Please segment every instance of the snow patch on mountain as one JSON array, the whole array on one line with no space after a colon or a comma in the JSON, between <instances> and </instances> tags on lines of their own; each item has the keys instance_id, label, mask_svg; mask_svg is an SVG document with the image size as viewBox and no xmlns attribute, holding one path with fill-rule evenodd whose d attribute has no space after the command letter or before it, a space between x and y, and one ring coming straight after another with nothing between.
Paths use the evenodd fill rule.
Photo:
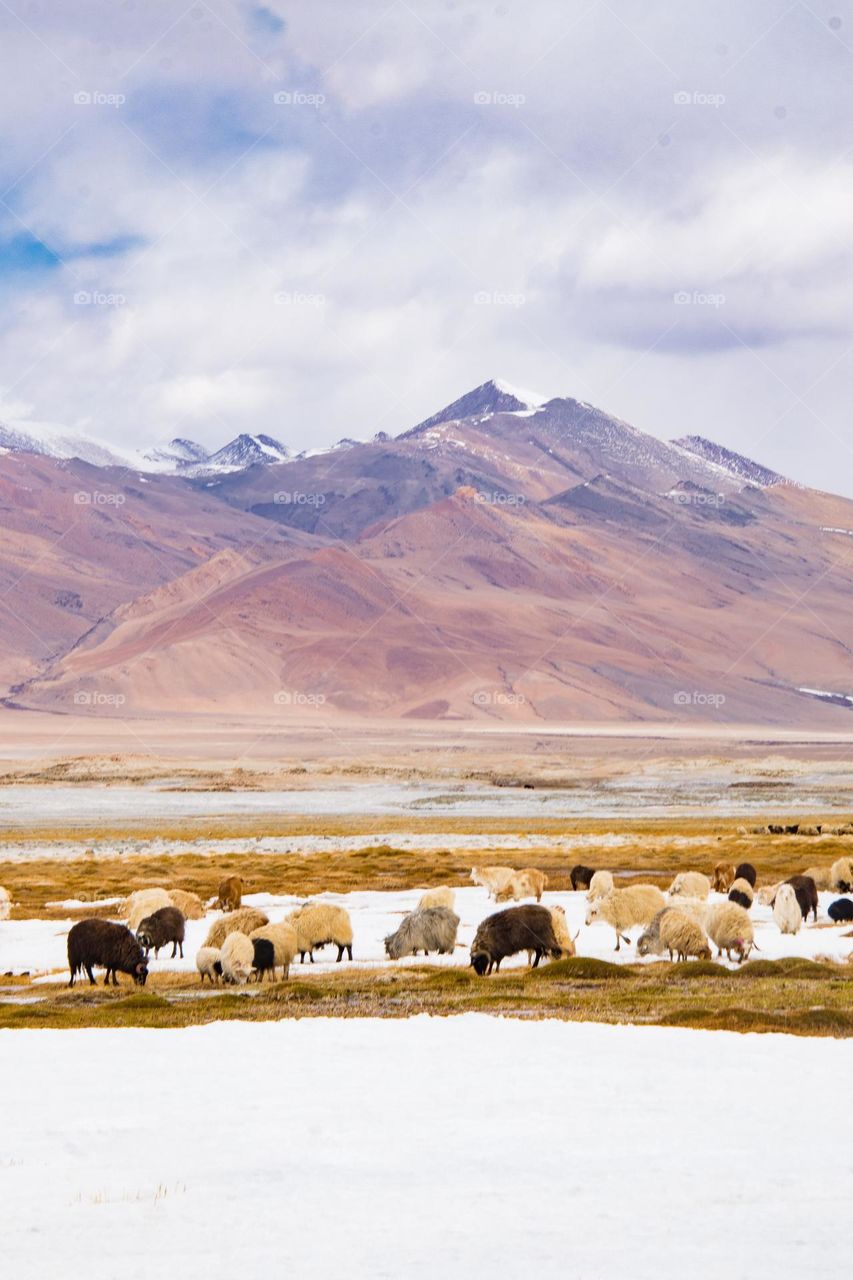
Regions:
<instances>
[{"instance_id":1,"label":"snow patch on mountain","mask_svg":"<svg viewBox=\"0 0 853 1280\"><path fill-rule=\"evenodd\" d=\"M769 468L725 447L698 435L691 435L670 441L671 446L679 451L699 458L731 476L762 488L786 482L784 477Z\"/></svg>"}]
</instances>

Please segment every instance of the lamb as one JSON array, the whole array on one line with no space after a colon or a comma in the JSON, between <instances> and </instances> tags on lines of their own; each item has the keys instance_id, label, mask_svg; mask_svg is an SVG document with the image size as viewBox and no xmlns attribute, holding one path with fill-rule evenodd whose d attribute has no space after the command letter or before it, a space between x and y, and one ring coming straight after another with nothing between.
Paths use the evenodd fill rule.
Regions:
<instances>
[{"instance_id":1,"label":"lamb","mask_svg":"<svg viewBox=\"0 0 853 1280\"><path fill-rule=\"evenodd\" d=\"M569 934L565 910L562 906L554 905L548 908L551 914L554 933L563 956L572 957L576 954L575 940ZM527 953L528 964L532 964L534 952L531 948Z\"/></svg>"},{"instance_id":2,"label":"lamb","mask_svg":"<svg viewBox=\"0 0 853 1280\"><path fill-rule=\"evenodd\" d=\"M814 880L816 887L819 891L829 891L833 888L831 867L819 867L813 866L806 869L803 874L810 877Z\"/></svg>"},{"instance_id":3,"label":"lamb","mask_svg":"<svg viewBox=\"0 0 853 1280\"><path fill-rule=\"evenodd\" d=\"M8 920L11 915L11 897L8 890L0 885L0 921Z\"/></svg>"},{"instance_id":4,"label":"lamb","mask_svg":"<svg viewBox=\"0 0 853 1280\"><path fill-rule=\"evenodd\" d=\"M455 906L455 895L453 890L446 886L440 886L426 891L421 897L418 904L418 909L441 907L445 908L452 912Z\"/></svg>"},{"instance_id":5,"label":"lamb","mask_svg":"<svg viewBox=\"0 0 853 1280\"><path fill-rule=\"evenodd\" d=\"M677 874L668 891L670 897L680 897L703 900L709 897L711 890L711 883L708 877L699 872L691 871Z\"/></svg>"},{"instance_id":6,"label":"lamb","mask_svg":"<svg viewBox=\"0 0 853 1280\"><path fill-rule=\"evenodd\" d=\"M469 878L475 883L487 888L490 896L494 897L497 892L515 873L514 868L503 866L487 866L483 867L472 867Z\"/></svg>"},{"instance_id":7,"label":"lamb","mask_svg":"<svg viewBox=\"0 0 853 1280\"><path fill-rule=\"evenodd\" d=\"M713 888L715 892L723 893L727 894L736 877L736 869L734 865L726 862L719 862L714 866L713 879Z\"/></svg>"},{"instance_id":8,"label":"lamb","mask_svg":"<svg viewBox=\"0 0 853 1280\"><path fill-rule=\"evenodd\" d=\"M793 885L784 882L778 889L773 906L773 912L774 918L782 934L796 934L800 929L802 922L802 915Z\"/></svg>"},{"instance_id":9,"label":"lamb","mask_svg":"<svg viewBox=\"0 0 853 1280\"><path fill-rule=\"evenodd\" d=\"M264 974L270 974L272 979L275 980L275 953L274 944L269 939L263 938L250 939L254 950L252 970L258 981L263 981Z\"/></svg>"},{"instance_id":10,"label":"lamb","mask_svg":"<svg viewBox=\"0 0 853 1280\"><path fill-rule=\"evenodd\" d=\"M582 864L578 864L571 869L570 877L573 891L577 891L589 888L592 878L596 870Z\"/></svg>"},{"instance_id":11,"label":"lamb","mask_svg":"<svg viewBox=\"0 0 853 1280\"><path fill-rule=\"evenodd\" d=\"M144 918L136 931L136 935L147 956L152 948L157 959L160 948L172 943L171 959L179 952L183 959L183 944L185 933L185 922L183 914L173 906L163 908Z\"/></svg>"},{"instance_id":12,"label":"lamb","mask_svg":"<svg viewBox=\"0 0 853 1280\"><path fill-rule=\"evenodd\" d=\"M265 939L271 942L274 949L273 978L275 978L275 970L280 966L283 971L283 978L287 979L297 948L297 937L295 929L287 923L281 922L276 924L268 924L252 931L250 935L250 940Z\"/></svg>"},{"instance_id":13,"label":"lamb","mask_svg":"<svg viewBox=\"0 0 853 1280\"><path fill-rule=\"evenodd\" d=\"M141 947L131 931L125 926L97 918L87 918L74 925L68 933L67 947L70 976L69 987L73 987L77 973L85 969L91 985L96 985L92 967L98 965L106 968L104 986L108 984L112 975L112 985L117 986L117 971L129 974L137 985L145 986L148 969Z\"/></svg>"},{"instance_id":14,"label":"lamb","mask_svg":"<svg viewBox=\"0 0 853 1280\"><path fill-rule=\"evenodd\" d=\"M313 964L313 952L331 943L338 947L336 962L340 962L346 950L349 960L353 959L352 947L353 933L349 914L344 908L327 904L313 904L308 903L292 912L286 918L286 922L292 925L296 931L297 945L301 963L303 963L306 952Z\"/></svg>"},{"instance_id":15,"label":"lamb","mask_svg":"<svg viewBox=\"0 0 853 1280\"><path fill-rule=\"evenodd\" d=\"M141 921L155 911L173 904L167 891L162 888L151 888L137 891L131 894L119 908L118 913L121 917L126 917L129 930L135 933Z\"/></svg>"},{"instance_id":16,"label":"lamb","mask_svg":"<svg viewBox=\"0 0 853 1280\"><path fill-rule=\"evenodd\" d=\"M172 905L178 909L187 920L193 920L202 919L205 914L205 908L199 896L192 892L180 889L172 889L168 891Z\"/></svg>"},{"instance_id":17,"label":"lamb","mask_svg":"<svg viewBox=\"0 0 853 1280\"><path fill-rule=\"evenodd\" d=\"M673 906L666 906L657 912L638 939L637 944L638 955L642 957L652 954L660 955L664 953L665 948L661 942L660 932L662 919L669 911L678 910L688 915L698 924L703 927L708 908L704 902L693 903L686 900L679 903L677 907Z\"/></svg>"},{"instance_id":18,"label":"lamb","mask_svg":"<svg viewBox=\"0 0 853 1280\"><path fill-rule=\"evenodd\" d=\"M685 961L691 956L707 960L711 960L711 952L704 932L701 927L690 915L678 909L673 909L665 912L660 925L660 939L662 946L668 950L670 957Z\"/></svg>"},{"instance_id":19,"label":"lamb","mask_svg":"<svg viewBox=\"0 0 853 1280\"><path fill-rule=\"evenodd\" d=\"M541 901L542 892L547 884L547 876L536 869L529 868L515 872L511 878L495 892L495 900L499 902L511 899L517 901L526 897L535 897L537 901Z\"/></svg>"},{"instance_id":20,"label":"lamb","mask_svg":"<svg viewBox=\"0 0 853 1280\"><path fill-rule=\"evenodd\" d=\"M747 911L741 905L728 901L711 908L708 914L706 929L709 937L717 947L719 957L725 951L731 961L733 951L738 953L738 959L742 961L747 958L754 944L754 938L752 922Z\"/></svg>"},{"instance_id":21,"label":"lamb","mask_svg":"<svg viewBox=\"0 0 853 1280\"><path fill-rule=\"evenodd\" d=\"M750 862L743 862L736 867L735 872L735 880L742 879L746 880L754 891L757 878L757 873L755 868Z\"/></svg>"},{"instance_id":22,"label":"lamb","mask_svg":"<svg viewBox=\"0 0 853 1280\"><path fill-rule=\"evenodd\" d=\"M802 875L796 875L788 878L785 883L793 887L802 915L803 920L807 919L809 912L813 912L814 921L817 922L818 904L818 894L814 880L810 877Z\"/></svg>"},{"instance_id":23,"label":"lamb","mask_svg":"<svg viewBox=\"0 0 853 1280\"><path fill-rule=\"evenodd\" d=\"M832 864L830 872L832 889L837 892L846 893L853 891L853 858L846 856L837 860Z\"/></svg>"},{"instance_id":24,"label":"lamb","mask_svg":"<svg viewBox=\"0 0 853 1280\"><path fill-rule=\"evenodd\" d=\"M242 906L242 881L239 876L233 875L222 880L219 884L217 896L219 909L228 912L234 912Z\"/></svg>"},{"instance_id":25,"label":"lamb","mask_svg":"<svg viewBox=\"0 0 853 1280\"><path fill-rule=\"evenodd\" d=\"M221 947L228 935L232 932L242 932L247 935L256 929L269 923L268 918L263 912L251 907L245 907L222 917L211 924L204 942L205 946Z\"/></svg>"},{"instance_id":26,"label":"lamb","mask_svg":"<svg viewBox=\"0 0 853 1280\"><path fill-rule=\"evenodd\" d=\"M740 877L735 879L728 894L728 900L748 910L752 907L754 899L753 887L747 879Z\"/></svg>"},{"instance_id":27,"label":"lamb","mask_svg":"<svg viewBox=\"0 0 853 1280\"><path fill-rule=\"evenodd\" d=\"M594 873L591 879L587 895L587 901L592 902L603 897L613 891L614 887L613 875L609 871L603 870Z\"/></svg>"},{"instance_id":28,"label":"lamb","mask_svg":"<svg viewBox=\"0 0 853 1280\"><path fill-rule=\"evenodd\" d=\"M242 932L236 931L228 934L222 945L220 959L224 981L241 986L246 983L253 969L255 950L253 942Z\"/></svg>"},{"instance_id":29,"label":"lamb","mask_svg":"<svg viewBox=\"0 0 853 1280\"><path fill-rule=\"evenodd\" d=\"M849 898L843 897L831 903L828 909L828 915L833 922L840 923L848 923L853 920L853 902Z\"/></svg>"},{"instance_id":30,"label":"lamb","mask_svg":"<svg viewBox=\"0 0 853 1280\"><path fill-rule=\"evenodd\" d=\"M600 898L590 904L586 916L586 925L601 920L611 925L616 933L616 951L620 950L621 941L629 942L626 930L634 925L648 924L659 910L665 905L664 895L657 887L649 885L633 885L623 889L614 889L606 897Z\"/></svg>"},{"instance_id":31,"label":"lamb","mask_svg":"<svg viewBox=\"0 0 853 1280\"><path fill-rule=\"evenodd\" d=\"M217 984L222 973L221 954L219 948L202 946L196 954L196 966L200 974L202 986L206 976L212 984Z\"/></svg>"},{"instance_id":32,"label":"lamb","mask_svg":"<svg viewBox=\"0 0 853 1280\"><path fill-rule=\"evenodd\" d=\"M384 942L386 953L392 959L396 960L408 955L416 955L420 949L426 955L435 950L440 954L452 954L456 943L457 932L460 921L457 915L445 907L433 907L417 910L406 915L395 933L385 937Z\"/></svg>"},{"instance_id":33,"label":"lamb","mask_svg":"<svg viewBox=\"0 0 853 1280\"><path fill-rule=\"evenodd\" d=\"M548 909L538 905L529 904L522 906L509 908L491 915L478 926L471 950L471 964L478 976L490 975L493 969L497 972L503 959L522 951L534 951L533 968L537 967L543 954L558 959L562 952L554 931L552 915Z\"/></svg>"}]
</instances>

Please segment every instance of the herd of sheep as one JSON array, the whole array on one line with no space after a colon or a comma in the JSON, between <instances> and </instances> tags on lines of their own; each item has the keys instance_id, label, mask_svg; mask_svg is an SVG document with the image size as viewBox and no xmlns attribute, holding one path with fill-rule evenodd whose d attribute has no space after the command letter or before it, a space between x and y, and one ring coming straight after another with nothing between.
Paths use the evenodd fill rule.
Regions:
<instances>
[{"instance_id":1,"label":"herd of sheep","mask_svg":"<svg viewBox=\"0 0 853 1280\"><path fill-rule=\"evenodd\" d=\"M629 929L643 928L636 944L638 956L668 955L671 960L711 959L713 944L718 956L743 962L756 944L750 910L755 899L770 909L781 934L796 934L810 915L817 919L819 889L847 893L853 890L853 857L844 857L825 868L813 867L782 882L756 889L757 874L753 865L718 863L710 876L698 871L679 872L666 893L653 884L634 883L618 888L611 872L578 865L571 872L572 890L586 893L586 925L602 922L614 929L616 950L629 943ZM241 878L232 875L221 882L215 903L224 914L212 922L195 960L201 982L243 984L251 980L286 978L296 957L314 963L314 953L330 945L337 948L337 961L353 958L353 928L348 910L337 905L307 901L273 923L262 910L243 904ZM106 969L105 985L124 972L144 986L151 954L171 945L171 956L183 955L186 919L203 919L207 909L198 896L185 890L153 888L135 892L118 907L127 925L96 918L83 919L71 928L67 942L71 986L82 971L94 985L94 967ZM576 954L563 907L539 905L548 877L534 868L474 867L469 876L498 903L533 898L537 901L496 911L479 924L471 947L470 964L479 976L498 970L503 959L523 952L535 968L543 957L555 959ZM417 905L383 941L387 957L394 960L423 953L453 954L460 922L453 888L443 886L425 891ZM829 905L828 916L834 923L853 922L853 900L843 896ZM0 887L0 918L9 918L9 894ZM711 902L711 893L727 895L723 901Z\"/></svg>"}]
</instances>

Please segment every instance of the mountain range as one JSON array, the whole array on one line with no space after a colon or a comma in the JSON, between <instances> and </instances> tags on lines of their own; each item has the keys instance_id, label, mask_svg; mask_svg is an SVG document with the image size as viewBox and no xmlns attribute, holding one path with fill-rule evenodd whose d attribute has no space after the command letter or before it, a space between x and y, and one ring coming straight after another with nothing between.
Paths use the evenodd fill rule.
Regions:
<instances>
[{"instance_id":1,"label":"mountain range","mask_svg":"<svg viewBox=\"0 0 853 1280\"><path fill-rule=\"evenodd\" d=\"M244 434L214 453L184 438L125 458L92 440L0 430L0 688L7 706L127 716L208 711L269 716L273 722L367 716L460 720L725 722L846 727L853 691L853 502L790 482L757 462L696 435L665 443L580 400L540 397L493 379L396 437L381 435L295 456L272 436Z\"/></svg>"}]
</instances>

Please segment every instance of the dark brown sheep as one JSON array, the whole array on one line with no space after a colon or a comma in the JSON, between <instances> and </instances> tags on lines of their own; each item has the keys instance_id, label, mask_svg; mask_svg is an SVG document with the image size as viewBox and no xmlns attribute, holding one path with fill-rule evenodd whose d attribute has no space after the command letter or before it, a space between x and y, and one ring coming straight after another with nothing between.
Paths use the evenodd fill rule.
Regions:
<instances>
[{"instance_id":1,"label":"dark brown sheep","mask_svg":"<svg viewBox=\"0 0 853 1280\"><path fill-rule=\"evenodd\" d=\"M756 884L757 874L755 867L750 862L743 862L736 867L734 879L745 879L754 889Z\"/></svg>"},{"instance_id":2,"label":"dark brown sheep","mask_svg":"<svg viewBox=\"0 0 853 1280\"><path fill-rule=\"evenodd\" d=\"M242 881L239 876L233 875L222 880L218 889L218 905L221 910L231 912L240 908L242 903Z\"/></svg>"},{"instance_id":3,"label":"dark brown sheep","mask_svg":"<svg viewBox=\"0 0 853 1280\"><path fill-rule=\"evenodd\" d=\"M181 911L174 907L163 907L142 920L136 932L137 939L147 955L153 949L157 959L160 948L172 943L171 958L175 957L178 951L183 959L183 944L185 933L185 919Z\"/></svg>"},{"instance_id":4,"label":"dark brown sheep","mask_svg":"<svg viewBox=\"0 0 853 1280\"><path fill-rule=\"evenodd\" d=\"M818 910L818 894L816 884L812 877L804 875L794 875L785 882L790 884L794 889L803 919L806 920L810 911L813 913L813 918L816 923Z\"/></svg>"},{"instance_id":5,"label":"dark brown sheep","mask_svg":"<svg viewBox=\"0 0 853 1280\"><path fill-rule=\"evenodd\" d=\"M575 865L570 874L571 884L574 891L589 889L592 878L596 870L582 864Z\"/></svg>"},{"instance_id":6,"label":"dark brown sheep","mask_svg":"<svg viewBox=\"0 0 853 1280\"><path fill-rule=\"evenodd\" d=\"M95 986L94 965L106 967L105 986L109 983L111 975L113 985L118 985L116 973L120 971L131 975L137 985L145 985L148 969L142 949L133 934L126 926L95 918L80 921L72 927L68 935L67 944L70 978L69 987L73 987L77 973L85 969L91 984Z\"/></svg>"},{"instance_id":7,"label":"dark brown sheep","mask_svg":"<svg viewBox=\"0 0 853 1280\"><path fill-rule=\"evenodd\" d=\"M499 970L501 961L508 956L524 951L534 953L533 968L537 967L542 956L548 955L557 960L563 953L555 934L551 913L548 908L537 905L526 905L503 910L487 918L478 928L471 949L471 964L480 977Z\"/></svg>"}]
</instances>

